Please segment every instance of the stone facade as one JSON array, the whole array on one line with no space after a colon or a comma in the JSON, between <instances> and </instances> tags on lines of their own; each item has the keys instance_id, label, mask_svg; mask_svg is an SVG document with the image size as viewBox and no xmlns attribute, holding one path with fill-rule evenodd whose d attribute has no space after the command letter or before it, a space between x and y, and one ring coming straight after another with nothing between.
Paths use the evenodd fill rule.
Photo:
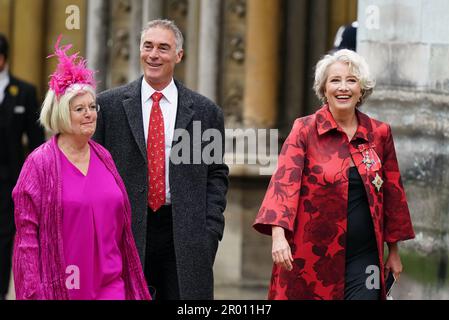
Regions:
<instances>
[{"instance_id":1,"label":"stone facade","mask_svg":"<svg viewBox=\"0 0 449 320\"><path fill-rule=\"evenodd\" d=\"M449 187L449 143L449 69L447 61L449 54L449 35L447 27L447 16L449 5L448 1L387 1L360 0L358 14L359 18L358 49L367 60L377 80L377 84L373 95L363 108L374 117L391 124L395 140L396 148L417 238L403 244L403 262L407 278L412 284L413 292L401 293L404 297L424 299L436 299L448 296L449 288L447 278L448 267Z\"/></svg>"}]
</instances>

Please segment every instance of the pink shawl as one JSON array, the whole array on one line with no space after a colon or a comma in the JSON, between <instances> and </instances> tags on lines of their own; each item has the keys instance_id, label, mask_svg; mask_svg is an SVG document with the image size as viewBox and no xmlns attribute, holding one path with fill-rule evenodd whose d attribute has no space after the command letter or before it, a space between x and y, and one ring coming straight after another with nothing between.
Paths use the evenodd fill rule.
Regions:
<instances>
[{"instance_id":1,"label":"pink shawl","mask_svg":"<svg viewBox=\"0 0 449 320\"><path fill-rule=\"evenodd\" d=\"M14 244L13 265L14 279L17 299L58 300L68 299L68 290L65 284L66 278L62 239L61 173L60 168L60 159L57 152L56 137L53 137L30 154L23 166L17 183L13 191L13 198L15 206L15 220L17 231ZM131 300L147 300L151 299L141 266L131 229L131 212L129 200L122 180L108 151L93 141L89 141L90 145L107 168L113 175L124 196L125 202L125 228L121 250L123 259L123 279L125 283L126 299Z\"/></svg>"}]
</instances>

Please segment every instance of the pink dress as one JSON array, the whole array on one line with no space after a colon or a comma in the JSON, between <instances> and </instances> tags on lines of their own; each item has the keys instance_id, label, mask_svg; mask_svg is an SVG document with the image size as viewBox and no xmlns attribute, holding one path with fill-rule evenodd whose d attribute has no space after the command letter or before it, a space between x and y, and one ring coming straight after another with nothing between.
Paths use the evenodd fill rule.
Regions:
<instances>
[{"instance_id":1,"label":"pink dress","mask_svg":"<svg viewBox=\"0 0 449 320\"><path fill-rule=\"evenodd\" d=\"M125 300L125 288L122 273L123 260L120 248L124 230L124 216L125 206L122 193L112 174L100 160L92 147L90 151L90 161L88 171L86 176L68 160L58 147L61 161L62 201L62 236L67 278L66 282L70 300Z\"/></svg>"}]
</instances>

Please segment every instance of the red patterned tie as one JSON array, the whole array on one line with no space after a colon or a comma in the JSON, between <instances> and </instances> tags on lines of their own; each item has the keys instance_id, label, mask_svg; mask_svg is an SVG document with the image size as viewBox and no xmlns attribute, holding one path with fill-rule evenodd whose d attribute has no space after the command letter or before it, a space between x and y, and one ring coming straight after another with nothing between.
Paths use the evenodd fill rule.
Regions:
<instances>
[{"instance_id":1,"label":"red patterned tie","mask_svg":"<svg viewBox=\"0 0 449 320\"><path fill-rule=\"evenodd\" d=\"M153 101L149 125L147 146L148 168L148 180L149 184L148 203L149 207L155 212L163 205L165 204L165 143L164 122L162 113L159 102L163 96L161 92L155 92L151 97Z\"/></svg>"}]
</instances>

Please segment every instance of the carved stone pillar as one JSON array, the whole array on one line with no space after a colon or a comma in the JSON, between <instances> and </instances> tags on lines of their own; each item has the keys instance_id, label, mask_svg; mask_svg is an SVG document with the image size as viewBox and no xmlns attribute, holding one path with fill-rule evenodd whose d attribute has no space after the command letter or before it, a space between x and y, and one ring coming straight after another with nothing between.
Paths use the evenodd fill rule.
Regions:
<instances>
[{"instance_id":1,"label":"carved stone pillar","mask_svg":"<svg viewBox=\"0 0 449 320\"><path fill-rule=\"evenodd\" d=\"M189 0L188 5L187 27L187 31L185 35L184 54L184 58L186 66L185 84L192 90L198 90L198 68L199 58L198 53L200 37L199 33L200 23L200 4L200 0Z\"/></svg>"},{"instance_id":2,"label":"carved stone pillar","mask_svg":"<svg viewBox=\"0 0 449 320\"><path fill-rule=\"evenodd\" d=\"M306 79L305 77L306 84L305 99L304 103L305 107L305 114L310 114L315 112L320 105L320 103L313 90L313 84L316 64L323 55L329 50L327 42L329 37L328 32L329 5L331 1L325 0L310 0L308 7L308 23L307 27L308 37L308 41L306 47Z\"/></svg>"},{"instance_id":3,"label":"carved stone pillar","mask_svg":"<svg viewBox=\"0 0 449 320\"><path fill-rule=\"evenodd\" d=\"M88 62L88 67L98 72L94 75L97 81L97 91L100 92L106 90L106 81L108 72L107 63L109 54L107 45L108 33L108 24L109 0L89 0L87 3L87 13L86 44L86 58Z\"/></svg>"},{"instance_id":4,"label":"carved stone pillar","mask_svg":"<svg viewBox=\"0 0 449 320\"><path fill-rule=\"evenodd\" d=\"M144 25L148 22L155 19L159 19L163 17L163 0L143 0L142 7L142 17L143 23Z\"/></svg>"},{"instance_id":5,"label":"carved stone pillar","mask_svg":"<svg viewBox=\"0 0 449 320\"><path fill-rule=\"evenodd\" d=\"M307 1L287 0L285 6L284 33L283 38L285 40L282 46L285 50L281 90L282 94L278 108L279 116L278 124L284 136L290 132L294 120L304 114L304 98L306 85L311 86L310 80L306 79L305 75L307 67L305 63L307 54L306 48L311 47L306 43L307 39Z\"/></svg>"},{"instance_id":6,"label":"carved stone pillar","mask_svg":"<svg viewBox=\"0 0 449 320\"><path fill-rule=\"evenodd\" d=\"M129 67L129 80L132 81L138 78L142 74L141 70L140 61L140 45L141 31L143 27L143 14L142 16L143 5L142 0L133 0L131 3L131 8L130 19L131 17L130 26L130 40L129 44L130 48Z\"/></svg>"},{"instance_id":7,"label":"carved stone pillar","mask_svg":"<svg viewBox=\"0 0 449 320\"><path fill-rule=\"evenodd\" d=\"M276 123L278 99L279 60L280 62L279 51L280 23L280 0L247 0L246 62L245 83L244 114L244 122L246 126L265 128L273 127Z\"/></svg>"},{"instance_id":8,"label":"carved stone pillar","mask_svg":"<svg viewBox=\"0 0 449 320\"><path fill-rule=\"evenodd\" d=\"M246 0L234 0L212 1L202 0L201 14L200 77L200 91L207 96L216 101L223 108L226 128L241 127L242 123L242 115L245 57L244 53ZM215 283L219 289L216 293L218 299L229 299L229 296L223 296L223 286L241 287L242 283L242 273L244 256L243 251L244 208L242 206L243 188L235 186L236 178L233 177L231 187L228 194L228 203L225 214L226 222L225 233L218 250L214 266ZM232 144L232 138L227 137L226 145Z\"/></svg>"},{"instance_id":9,"label":"carved stone pillar","mask_svg":"<svg viewBox=\"0 0 449 320\"><path fill-rule=\"evenodd\" d=\"M165 0L164 3L164 8L165 18L169 19L174 21L179 28L183 35L185 39L188 39L190 30L188 28L188 22L189 0ZM175 78L185 83L186 79L186 63L188 56L186 55L182 61L176 66L175 71ZM189 52L188 43L185 43L185 52L188 53Z\"/></svg>"},{"instance_id":10,"label":"carved stone pillar","mask_svg":"<svg viewBox=\"0 0 449 320\"><path fill-rule=\"evenodd\" d=\"M246 7L246 0L225 0L221 3L223 8L222 37L220 43L220 49L221 55L218 100L223 109L225 119L226 127L230 128L237 127L241 127L243 120L243 97L244 93L245 53Z\"/></svg>"},{"instance_id":11,"label":"carved stone pillar","mask_svg":"<svg viewBox=\"0 0 449 320\"><path fill-rule=\"evenodd\" d=\"M108 68L109 72L107 81L107 85L109 88L119 86L129 82L129 75L130 47L130 27L131 9L132 9L130 0L116 0L111 2L110 9L110 21L109 32L108 49L110 53L109 66Z\"/></svg>"},{"instance_id":12,"label":"carved stone pillar","mask_svg":"<svg viewBox=\"0 0 449 320\"><path fill-rule=\"evenodd\" d=\"M199 36L199 54L198 77L198 91L202 94L214 101L217 101L217 78L219 58L219 52L218 47L220 32L220 6L221 0L201 0L201 22Z\"/></svg>"}]
</instances>

